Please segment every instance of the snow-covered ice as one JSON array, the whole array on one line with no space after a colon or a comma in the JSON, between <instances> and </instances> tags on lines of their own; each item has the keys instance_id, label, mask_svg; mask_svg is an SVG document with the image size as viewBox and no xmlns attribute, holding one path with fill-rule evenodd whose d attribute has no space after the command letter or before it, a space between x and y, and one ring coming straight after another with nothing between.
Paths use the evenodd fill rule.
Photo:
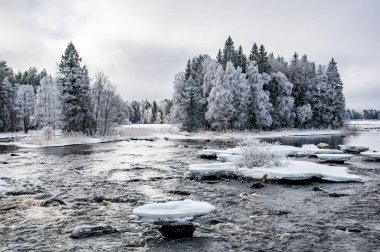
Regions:
<instances>
[{"instance_id":1,"label":"snow-covered ice","mask_svg":"<svg viewBox=\"0 0 380 252\"><path fill-rule=\"evenodd\" d=\"M283 179L290 180L302 180L314 178L319 178L323 180L335 182L357 181L361 181L360 177L356 175L347 173L347 168L345 167L330 166L306 161L295 161L291 160L287 166L281 167L265 168L259 167L253 168L237 167L234 162L206 164L196 164L190 165L188 170L185 174L186 177L198 177L198 178L210 176L231 175L235 175L257 179L261 178L266 174L268 180L279 180Z\"/></svg>"},{"instance_id":2,"label":"snow-covered ice","mask_svg":"<svg viewBox=\"0 0 380 252\"><path fill-rule=\"evenodd\" d=\"M380 152L375 152L365 151L367 152L362 152L359 154L367 159L371 160L380 161Z\"/></svg>"},{"instance_id":3,"label":"snow-covered ice","mask_svg":"<svg viewBox=\"0 0 380 252\"><path fill-rule=\"evenodd\" d=\"M317 154L318 159L326 161L337 162L342 162L350 160L355 155L345 154Z\"/></svg>"},{"instance_id":4,"label":"snow-covered ice","mask_svg":"<svg viewBox=\"0 0 380 252\"><path fill-rule=\"evenodd\" d=\"M369 147L365 146L348 145L338 145L340 149L341 150L345 152L353 153L357 153L364 152L369 150Z\"/></svg>"},{"instance_id":5,"label":"snow-covered ice","mask_svg":"<svg viewBox=\"0 0 380 252\"><path fill-rule=\"evenodd\" d=\"M217 159L218 161L227 162L235 162L242 158L242 156L241 155L237 155L225 153L220 153L217 155Z\"/></svg>"},{"instance_id":6,"label":"snow-covered ice","mask_svg":"<svg viewBox=\"0 0 380 252\"><path fill-rule=\"evenodd\" d=\"M166 222L185 223L191 222L195 217L207 214L217 209L212 205L206 202L195 201L188 199L181 201L171 201L163 203L154 203L148 204L138 207L133 210L133 214L137 215L144 221L153 223L157 224L161 224Z\"/></svg>"}]
</instances>

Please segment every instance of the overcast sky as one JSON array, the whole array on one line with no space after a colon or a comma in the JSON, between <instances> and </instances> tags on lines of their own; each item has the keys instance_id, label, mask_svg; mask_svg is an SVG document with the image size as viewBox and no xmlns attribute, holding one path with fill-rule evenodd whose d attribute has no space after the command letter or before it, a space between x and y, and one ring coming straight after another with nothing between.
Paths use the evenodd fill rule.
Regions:
<instances>
[{"instance_id":1,"label":"overcast sky","mask_svg":"<svg viewBox=\"0 0 380 252\"><path fill-rule=\"evenodd\" d=\"M281 55L289 59L295 50L300 54L307 54L309 58L319 64L327 64L332 56L336 59L344 84L344 90L348 107L357 109L372 108L380 109L380 1L375 0L339 1L328 0L324 1L283 0L273 1L232 0L228 1L194 0L109 1L8 0L0 0L0 59L6 60L14 70L25 70L30 66L36 66L40 69L45 68L53 75L57 69L56 65L70 40L74 43L92 75L99 71L104 71L117 86L120 93L126 99L156 99L171 98L173 91L173 79L175 74L184 69L187 60L196 55L205 53L215 57L218 48L222 48L227 37L231 35L237 47L240 43L247 55L254 42L265 45L268 51Z\"/></svg>"}]
</instances>

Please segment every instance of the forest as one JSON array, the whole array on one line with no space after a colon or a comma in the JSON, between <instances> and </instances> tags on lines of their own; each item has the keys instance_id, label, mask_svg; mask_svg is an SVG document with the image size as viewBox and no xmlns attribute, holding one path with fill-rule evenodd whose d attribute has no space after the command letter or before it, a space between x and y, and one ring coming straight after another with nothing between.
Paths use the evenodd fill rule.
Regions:
<instances>
[{"instance_id":1,"label":"forest","mask_svg":"<svg viewBox=\"0 0 380 252\"><path fill-rule=\"evenodd\" d=\"M90 79L87 67L82 64L82 59L71 41L61 58L56 76L50 76L44 68L41 72L35 67L30 67L27 71L15 73L4 60L0 60L0 132L14 132L22 130L27 133L31 129L42 129L50 132L61 129L65 133L79 132L88 135L107 135L111 133L114 126L122 124L137 123L162 123L167 122L172 102L168 99L150 102L146 100L126 102L118 93L116 87L103 72L98 72Z\"/></svg>"},{"instance_id":2,"label":"forest","mask_svg":"<svg viewBox=\"0 0 380 252\"><path fill-rule=\"evenodd\" d=\"M236 49L230 35L225 43L223 50L219 50L215 60L207 55L199 55L188 61L185 71L179 73L175 76L172 115L174 122L180 124L183 130L194 131L202 129L223 130L244 130L248 129L271 130L286 128L338 128L343 126L345 115L345 99L343 93L343 84L341 80L336 61L332 58L328 65L318 65L308 59L307 55L299 56L296 52L289 63L281 56L275 57L273 53L268 54L264 46L254 43L248 57L244 53L241 45Z\"/></svg>"}]
</instances>

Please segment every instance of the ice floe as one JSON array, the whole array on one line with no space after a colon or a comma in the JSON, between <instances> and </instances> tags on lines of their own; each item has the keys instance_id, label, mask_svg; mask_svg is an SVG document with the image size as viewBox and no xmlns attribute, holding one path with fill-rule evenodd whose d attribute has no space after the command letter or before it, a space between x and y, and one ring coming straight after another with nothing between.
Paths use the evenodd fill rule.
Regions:
<instances>
[{"instance_id":1,"label":"ice floe","mask_svg":"<svg viewBox=\"0 0 380 252\"><path fill-rule=\"evenodd\" d=\"M171 201L163 203L154 203L148 204L138 207L133 210L133 214L137 215L144 221L156 224L161 225L168 222L183 223L183 224L191 222L195 217L207 214L217 209L212 205L206 202L195 201L188 199L181 201Z\"/></svg>"}]
</instances>

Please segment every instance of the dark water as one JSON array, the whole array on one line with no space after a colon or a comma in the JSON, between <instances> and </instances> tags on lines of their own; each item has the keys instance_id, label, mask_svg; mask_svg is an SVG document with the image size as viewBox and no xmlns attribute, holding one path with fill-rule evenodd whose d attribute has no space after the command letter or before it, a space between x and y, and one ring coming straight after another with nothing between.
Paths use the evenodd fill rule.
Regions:
<instances>
[{"instance_id":1,"label":"dark water","mask_svg":"<svg viewBox=\"0 0 380 252\"><path fill-rule=\"evenodd\" d=\"M199 141L182 142L159 140L154 142L138 141L32 149L28 150L7 148L0 156L0 160L9 163L0 167L0 180L7 182L7 191L20 193L15 195L0 194L0 251L228 251L377 251L380 246L380 163L366 161L357 156L346 164L350 172L362 176L365 183L315 183L302 185L286 185L268 182L262 189L250 188L255 181L236 179L222 179L214 181L201 181L185 179L183 175L189 164L213 162L196 158L197 151L205 147L229 144ZM214 213L196 219L194 238L174 240L164 240L158 231L158 227L140 222L132 214L133 209L146 203L185 199L186 198L209 202L218 208ZM117 229L119 233L75 240L69 236L75 226L83 224L95 225L100 223L110 224ZM335 146L353 138L358 144L369 138L363 132L364 139L322 135L314 137L289 137L281 139L285 143L298 146L305 144L325 142ZM65 202L65 206L40 206L44 201L53 196ZM188 196L173 194L173 190L188 192ZM332 197L327 193L336 193L346 195L342 197ZM14 209L3 211L6 206L15 206ZM369 137L375 141L377 133ZM314 191L315 186L325 191ZM10 151L18 156L9 156Z\"/></svg>"}]
</instances>

